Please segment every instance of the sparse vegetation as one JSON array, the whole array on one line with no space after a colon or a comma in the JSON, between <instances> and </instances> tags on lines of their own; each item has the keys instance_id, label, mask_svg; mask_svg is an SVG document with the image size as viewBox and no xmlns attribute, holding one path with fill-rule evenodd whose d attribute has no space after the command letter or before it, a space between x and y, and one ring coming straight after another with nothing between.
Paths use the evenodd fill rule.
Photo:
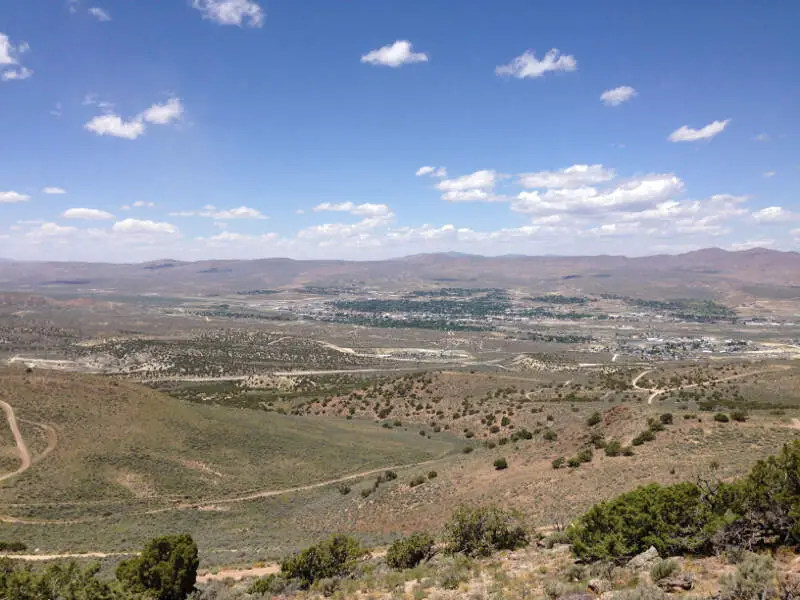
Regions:
<instances>
[{"instance_id":1,"label":"sparse vegetation","mask_svg":"<svg viewBox=\"0 0 800 600\"><path fill-rule=\"evenodd\" d=\"M483 556L488 556L499 550L519 548L527 544L529 538L525 529L514 515L495 506L474 507L460 506L455 510L451 519L445 527L445 548L448 553L460 553L470 557Z\"/></svg>"},{"instance_id":2,"label":"sparse vegetation","mask_svg":"<svg viewBox=\"0 0 800 600\"><path fill-rule=\"evenodd\" d=\"M387 552L386 561L389 566L394 569L410 569L415 567L423 561L428 560L433 556L435 543L433 537L425 533L415 533L407 537L399 539L392 543Z\"/></svg>"}]
</instances>

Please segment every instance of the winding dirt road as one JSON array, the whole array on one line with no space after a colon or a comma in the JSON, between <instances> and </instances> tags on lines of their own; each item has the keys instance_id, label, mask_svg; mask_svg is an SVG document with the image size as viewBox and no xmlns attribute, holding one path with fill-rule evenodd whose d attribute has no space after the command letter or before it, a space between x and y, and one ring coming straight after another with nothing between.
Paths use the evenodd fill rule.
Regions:
<instances>
[{"instance_id":1,"label":"winding dirt road","mask_svg":"<svg viewBox=\"0 0 800 600\"><path fill-rule=\"evenodd\" d=\"M736 379L777 371L790 369L793 367L786 365L775 365L772 367L750 372L733 375L700 383L696 383L683 385L673 388L645 388L638 385L639 380L646 375L655 369L649 369L644 371L632 379L631 384L633 388L641 391L650 392L647 403L649 406L657 396L666 392L695 388L705 384L720 383Z\"/></svg>"},{"instance_id":2,"label":"winding dirt road","mask_svg":"<svg viewBox=\"0 0 800 600\"><path fill-rule=\"evenodd\" d=\"M0 476L0 482L16 476L23 473L29 469L32 464L32 457L22 436L14 412L13 407L5 401L0 400L0 404L6 416L10 428L12 432L21 462L20 466L13 472Z\"/></svg>"}]
</instances>

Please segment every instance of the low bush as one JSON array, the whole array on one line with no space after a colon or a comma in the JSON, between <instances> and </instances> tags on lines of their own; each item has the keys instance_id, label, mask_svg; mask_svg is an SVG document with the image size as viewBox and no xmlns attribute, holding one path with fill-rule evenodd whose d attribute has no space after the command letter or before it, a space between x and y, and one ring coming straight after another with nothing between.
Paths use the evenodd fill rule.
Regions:
<instances>
[{"instance_id":1,"label":"low bush","mask_svg":"<svg viewBox=\"0 0 800 600\"><path fill-rule=\"evenodd\" d=\"M429 480L434 479L438 476L438 473L437 472L432 470L428 472L427 476Z\"/></svg>"},{"instance_id":2,"label":"low bush","mask_svg":"<svg viewBox=\"0 0 800 600\"><path fill-rule=\"evenodd\" d=\"M283 574L271 574L265 577L258 579L249 586L248 593L254 595L281 595L291 591L293 586L294 582Z\"/></svg>"},{"instance_id":3,"label":"low bush","mask_svg":"<svg viewBox=\"0 0 800 600\"><path fill-rule=\"evenodd\" d=\"M570 457L567 461L567 466L570 468L577 468L581 466L582 462L578 457Z\"/></svg>"},{"instance_id":4,"label":"low bush","mask_svg":"<svg viewBox=\"0 0 800 600\"><path fill-rule=\"evenodd\" d=\"M551 464L553 469L559 469L563 467L566 461L565 457L561 456L553 460Z\"/></svg>"},{"instance_id":5,"label":"low bush","mask_svg":"<svg viewBox=\"0 0 800 600\"><path fill-rule=\"evenodd\" d=\"M499 550L511 550L527 545L529 538L525 529L514 515L495 506L476 507L460 506L455 510L451 519L445 526L445 548L448 553L461 553L469 557L488 556Z\"/></svg>"},{"instance_id":6,"label":"low bush","mask_svg":"<svg viewBox=\"0 0 800 600\"><path fill-rule=\"evenodd\" d=\"M497 459L496 459L493 464L494 468L497 470L503 470L509 467L506 459L502 457Z\"/></svg>"},{"instance_id":7,"label":"low bush","mask_svg":"<svg viewBox=\"0 0 800 600\"><path fill-rule=\"evenodd\" d=\"M547 441L553 441L557 440L557 433L551 429L546 429L542 435L543 439Z\"/></svg>"},{"instance_id":8,"label":"low bush","mask_svg":"<svg viewBox=\"0 0 800 600\"><path fill-rule=\"evenodd\" d=\"M0 551L13 553L16 552L23 552L27 550L27 546L23 543L18 541L12 541L8 542L0 541Z\"/></svg>"},{"instance_id":9,"label":"low bush","mask_svg":"<svg viewBox=\"0 0 800 600\"><path fill-rule=\"evenodd\" d=\"M415 477L409 482L409 487L413 488L423 484L426 482L426 478L421 475L419 475Z\"/></svg>"},{"instance_id":10,"label":"low bush","mask_svg":"<svg viewBox=\"0 0 800 600\"><path fill-rule=\"evenodd\" d=\"M392 543L387 552L386 561L389 567L399 570L413 568L420 564L422 561L430 559L434 554L434 541L433 537L425 533L415 533L407 537L399 539Z\"/></svg>"},{"instance_id":11,"label":"low bush","mask_svg":"<svg viewBox=\"0 0 800 600\"><path fill-rule=\"evenodd\" d=\"M757 600L772 597L775 591L775 572L773 560L768 556L762 556L755 554L749 554L737 568L736 572L721 577L721 600Z\"/></svg>"},{"instance_id":12,"label":"low bush","mask_svg":"<svg viewBox=\"0 0 800 600\"><path fill-rule=\"evenodd\" d=\"M669 559L657 559L650 568L650 575L651 579L654 583L667 578L679 571L679 566L677 561Z\"/></svg>"},{"instance_id":13,"label":"low bush","mask_svg":"<svg viewBox=\"0 0 800 600\"><path fill-rule=\"evenodd\" d=\"M351 491L351 487L345 484L340 484L337 488L340 494L343 495L348 495Z\"/></svg>"},{"instance_id":14,"label":"low bush","mask_svg":"<svg viewBox=\"0 0 800 600\"><path fill-rule=\"evenodd\" d=\"M730 416L734 421L739 422L743 422L747 421L748 415L746 411L742 410L737 410L732 412Z\"/></svg>"},{"instance_id":15,"label":"low bush","mask_svg":"<svg viewBox=\"0 0 800 600\"><path fill-rule=\"evenodd\" d=\"M356 539L345 535L337 534L282 561L280 565L281 573L287 577L298 581L300 587L306 589L319 580L336 577L344 577L352 574L359 560L364 557L367 553Z\"/></svg>"},{"instance_id":16,"label":"low bush","mask_svg":"<svg viewBox=\"0 0 800 600\"><path fill-rule=\"evenodd\" d=\"M184 600L194 588L199 561L197 547L190 534L160 536L147 543L139 555L121 562L116 568L116 577L127 590L135 594L144 594L159 600Z\"/></svg>"},{"instance_id":17,"label":"low bush","mask_svg":"<svg viewBox=\"0 0 800 600\"><path fill-rule=\"evenodd\" d=\"M620 442L615 440L612 440L606 444L605 448L605 452L606 456L614 457L619 456L622 452L622 446Z\"/></svg>"},{"instance_id":18,"label":"low bush","mask_svg":"<svg viewBox=\"0 0 800 600\"><path fill-rule=\"evenodd\" d=\"M672 413L664 413L660 415L659 419L661 423L665 425L669 425L673 424L673 417Z\"/></svg>"},{"instance_id":19,"label":"low bush","mask_svg":"<svg viewBox=\"0 0 800 600\"><path fill-rule=\"evenodd\" d=\"M576 457L583 463L587 463L592 461L593 457L593 451L590 447L580 450Z\"/></svg>"},{"instance_id":20,"label":"low bush","mask_svg":"<svg viewBox=\"0 0 800 600\"><path fill-rule=\"evenodd\" d=\"M715 413L714 416L714 421L718 422L725 423L729 422L730 420L727 414L723 413Z\"/></svg>"},{"instance_id":21,"label":"low bush","mask_svg":"<svg viewBox=\"0 0 800 600\"><path fill-rule=\"evenodd\" d=\"M602 415L598 412L594 412L586 421L587 426L592 427L602 422Z\"/></svg>"},{"instance_id":22,"label":"low bush","mask_svg":"<svg viewBox=\"0 0 800 600\"><path fill-rule=\"evenodd\" d=\"M654 440L656 435L649 429L642 432L637 436L631 442L633 446L637 446L642 445L646 442Z\"/></svg>"}]
</instances>

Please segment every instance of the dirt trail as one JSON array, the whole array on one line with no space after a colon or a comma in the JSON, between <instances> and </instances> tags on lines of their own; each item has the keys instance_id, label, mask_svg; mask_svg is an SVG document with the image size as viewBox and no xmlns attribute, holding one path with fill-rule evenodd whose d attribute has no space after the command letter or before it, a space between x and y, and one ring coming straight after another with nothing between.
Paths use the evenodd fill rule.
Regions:
<instances>
[{"instance_id":1,"label":"dirt trail","mask_svg":"<svg viewBox=\"0 0 800 600\"><path fill-rule=\"evenodd\" d=\"M93 552L87 552L83 553L42 554L24 554L0 553L0 558L10 558L25 561L41 561L56 560L76 558L101 558L121 556L133 556L139 554L134 552L119 552L115 553Z\"/></svg>"},{"instance_id":2,"label":"dirt trail","mask_svg":"<svg viewBox=\"0 0 800 600\"><path fill-rule=\"evenodd\" d=\"M792 369L787 365L776 365L772 367L756 371L729 376L700 383L682 385L675 388L664 389L654 388L646 388L638 386L638 381L647 374L653 371L653 369L645 370L634 378L631 382L632 387L638 390L651 392L646 404L650 405L657 396L666 392L695 388L705 384L719 383L736 379L781 370Z\"/></svg>"},{"instance_id":3,"label":"dirt trail","mask_svg":"<svg viewBox=\"0 0 800 600\"><path fill-rule=\"evenodd\" d=\"M13 472L0 476L0 482L8 479L23 473L29 469L32 463L31 455L21 434L19 428L12 406L4 401L0 400L0 405L5 413L6 417L14 438L20 458L21 462L20 466Z\"/></svg>"}]
</instances>

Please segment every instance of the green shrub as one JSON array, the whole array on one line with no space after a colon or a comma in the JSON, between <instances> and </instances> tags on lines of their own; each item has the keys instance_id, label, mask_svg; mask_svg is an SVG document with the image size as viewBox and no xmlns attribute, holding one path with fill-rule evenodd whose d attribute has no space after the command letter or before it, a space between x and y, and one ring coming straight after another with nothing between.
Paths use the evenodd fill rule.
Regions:
<instances>
[{"instance_id":1,"label":"green shrub","mask_svg":"<svg viewBox=\"0 0 800 600\"><path fill-rule=\"evenodd\" d=\"M553 469L559 469L563 467L566 461L565 457L561 456L553 460L551 464Z\"/></svg>"},{"instance_id":2,"label":"green shrub","mask_svg":"<svg viewBox=\"0 0 800 600\"><path fill-rule=\"evenodd\" d=\"M602 417L600 412L595 412L586 420L587 426L592 427L602 422Z\"/></svg>"},{"instance_id":3,"label":"green shrub","mask_svg":"<svg viewBox=\"0 0 800 600\"><path fill-rule=\"evenodd\" d=\"M399 539L392 543L387 552L386 557L386 561L389 567L399 570L414 568L423 561L431 558L434 553L434 541L433 537L425 533L415 533L407 537Z\"/></svg>"},{"instance_id":4,"label":"green shrub","mask_svg":"<svg viewBox=\"0 0 800 600\"><path fill-rule=\"evenodd\" d=\"M116 577L130 592L147 594L158 600L184 600L194 588L199 561L197 546L189 534L156 537L146 544L140 555L120 563L116 570Z\"/></svg>"},{"instance_id":5,"label":"green shrub","mask_svg":"<svg viewBox=\"0 0 800 600\"><path fill-rule=\"evenodd\" d=\"M671 576L680 570L677 561L668 559L657 559L650 569L650 577L654 583Z\"/></svg>"},{"instance_id":6,"label":"green shrub","mask_svg":"<svg viewBox=\"0 0 800 600\"><path fill-rule=\"evenodd\" d=\"M651 432L655 433L659 432L664 431L665 427L663 423L659 420L654 419L650 419L648 428Z\"/></svg>"},{"instance_id":7,"label":"green shrub","mask_svg":"<svg viewBox=\"0 0 800 600\"><path fill-rule=\"evenodd\" d=\"M474 448L471 446L464 446L466 447L462 448L462 453L467 454L473 452Z\"/></svg>"},{"instance_id":8,"label":"green shrub","mask_svg":"<svg viewBox=\"0 0 800 600\"><path fill-rule=\"evenodd\" d=\"M570 457L567 461L567 466L571 468L577 468L581 466L583 464L581 460L577 457Z\"/></svg>"},{"instance_id":9,"label":"green shrub","mask_svg":"<svg viewBox=\"0 0 800 600\"><path fill-rule=\"evenodd\" d=\"M498 458L494 461L493 465L496 470L503 470L509 467L506 459L502 457Z\"/></svg>"},{"instance_id":10,"label":"green shrub","mask_svg":"<svg viewBox=\"0 0 800 600\"><path fill-rule=\"evenodd\" d=\"M730 420L727 414L723 413L715 413L714 416L714 421L723 423L727 423Z\"/></svg>"},{"instance_id":11,"label":"green shrub","mask_svg":"<svg viewBox=\"0 0 800 600\"><path fill-rule=\"evenodd\" d=\"M360 494L362 498L366 498L370 496L372 494L373 490L372 488L365 488L360 491Z\"/></svg>"},{"instance_id":12,"label":"green shrub","mask_svg":"<svg viewBox=\"0 0 800 600\"><path fill-rule=\"evenodd\" d=\"M438 475L438 473L437 472L432 470L433 471L429 471L427 475L428 479L435 479Z\"/></svg>"},{"instance_id":13,"label":"green shrub","mask_svg":"<svg viewBox=\"0 0 800 600\"><path fill-rule=\"evenodd\" d=\"M74 562L52 564L44 568L34 570L26 565L19 565L17 561L7 558L0 558L0 598L11 600L41 600L62 599L85 600L108 600L121 595L110 582L98 580L96 576L100 569L100 565L95 563L83 569Z\"/></svg>"},{"instance_id":14,"label":"green shrub","mask_svg":"<svg viewBox=\"0 0 800 600\"><path fill-rule=\"evenodd\" d=\"M654 440L656 436L652 431L648 429L642 432L631 441L632 445L635 446L643 445L646 442Z\"/></svg>"},{"instance_id":15,"label":"green shrub","mask_svg":"<svg viewBox=\"0 0 800 600\"><path fill-rule=\"evenodd\" d=\"M543 439L547 441L553 441L557 440L557 433L551 429L546 429L542 435Z\"/></svg>"},{"instance_id":16,"label":"green shrub","mask_svg":"<svg viewBox=\"0 0 800 600\"><path fill-rule=\"evenodd\" d=\"M625 446L627 447L623 447L622 452L623 456L629 457L635 455L633 448L630 446Z\"/></svg>"},{"instance_id":17,"label":"green shrub","mask_svg":"<svg viewBox=\"0 0 800 600\"><path fill-rule=\"evenodd\" d=\"M590 448L585 448L578 452L576 457L583 463L587 463L592 461L593 457L593 450Z\"/></svg>"},{"instance_id":18,"label":"green shrub","mask_svg":"<svg viewBox=\"0 0 800 600\"><path fill-rule=\"evenodd\" d=\"M344 577L351 574L361 558L368 554L356 539L345 535L337 534L282 561L280 565L282 573L287 577L297 580L300 586L306 589L319 580L335 577Z\"/></svg>"},{"instance_id":19,"label":"green shrub","mask_svg":"<svg viewBox=\"0 0 800 600\"><path fill-rule=\"evenodd\" d=\"M18 541L4 542L0 542L0 551L5 552L13 553L18 552L23 552L27 550L27 546L23 543Z\"/></svg>"},{"instance_id":20,"label":"green shrub","mask_svg":"<svg viewBox=\"0 0 800 600\"><path fill-rule=\"evenodd\" d=\"M340 484L337 488L339 492L341 495L345 495L349 494L351 491L351 487L345 484Z\"/></svg>"},{"instance_id":21,"label":"green shrub","mask_svg":"<svg viewBox=\"0 0 800 600\"><path fill-rule=\"evenodd\" d=\"M665 425L669 425L673 424L673 417L672 413L664 413L660 415L659 419L661 423Z\"/></svg>"},{"instance_id":22,"label":"green shrub","mask_svg":"<svg viewBox=\"0 0 800 600\"><path fill-rule=\"evenodd\" d=\"M413 488L423 484L426 482L426 478L422 475L419 475L415 477L409 482L409 487Z\"/></svg>"},{"instance_id":23,"label":"green shrub","mask_svg":"<svg viewBox=\"0 0 800 600\"><path fill-rule=\"evenodd\" d=\"M747 420L748 416L747 412L743 410L737 410L732 412L730 416L734 421L739 422L744 422Z\"/></svg>"},{"instance_id":24,"label":"green shrub","mask_svg":"<svg viewBox=\"0 0 800 600\"><path fill-rule=\"evenodd\" d=\"M283 574L269 574L271 575L258 579L249 586L248 593L255 595L279 595L291 590L292 585L292 581Z\"/></svg>"},{"instance_id":25,"label":"green shrub","mask_svg":"<svg viewBox=\"0 0 800 600\"><path fill-rule=\"evenodd\" d=\"M459 506L454 512L452 517L445 527L445 548L448 553L461 553L469 557L488 556L497 550L514 549L527 545L528 541L527 532L514 515L495 506L477 507Z\"/></svg>"},{"instance_id":26,"label":"green shrub","mask_svg":"<svg viewBox=\"0 0 800 600\"><path fill-rule=\"evenodd\" d=\"M737 568L737 572L721 577L721 600L758 600L771 597L774 593L775 589L774 583L775 577L774 563L769 556L762 556L750 553Z\"/></svg>"},{"instance_id":27,"label":"green shrub","mask_svg":"<svg viewBox=\"0 0 800 600\"><path fill-rule=\"evenodd\" d=\"M570 537L566 531L555 531L544 540L544 544L547 549L551 549L557 544L570 544Z\"/></svg>"},{"instance_id":28,"label":"green shrub","mask_svg":"<svg viewBox=\"0 0 800 600\"><path fill-rule=\"evenodd\" d=\"M606 444L605 448L605 452L606 456L614 457L619 456L622 452L622 446L620 442L615 440L612 440Z\"/></svg>"},{"instance_id":29,"label":"green shrub","mask_svg":"<svg viewBox=\"0 0 800 600\"><path fill-rule=\"evenodd\" d=\"M710 535L722 522L723 509L710 505L698 486L690 482L667 486L652 484L643 486L609 501L599 503L573 523L569 531L575 554L583 560L595 560L616 559L635 555L644 551L652 545L663 555L672 555L689 552L696 553L706 550L710 547Z\"/></svg>"}]
</instances>

